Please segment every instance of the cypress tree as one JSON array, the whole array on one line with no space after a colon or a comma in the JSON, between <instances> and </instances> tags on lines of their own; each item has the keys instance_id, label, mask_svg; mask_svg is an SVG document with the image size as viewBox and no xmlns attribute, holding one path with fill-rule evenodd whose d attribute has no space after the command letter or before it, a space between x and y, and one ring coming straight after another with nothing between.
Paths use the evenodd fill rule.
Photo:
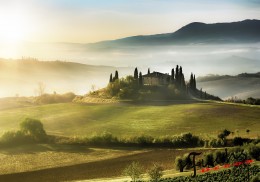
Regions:
<instances>
[{"instance_id":1,"label":"cypress tree","mask_svg":"<svg viewBox=\"0 0 260 182\"><path fill-rule=\"evenodd\" d=\"M136 66L134 73L134 79L138 79L138 70Z\"/></svg>"},{"instance_id":2,"label":"cypress tree","mask_svg":"<svg viewBox=\"0 0 260 182\"><path fill-rule=\"evenodd\" d=\"M173 84L174 78L174 68L172 68L171 73L171 81Z\"/></svg>"},{"instance_id":3,"label":"cypress tree","mask_svg":"<svg viewBox=\"0 0 260 182\"><path fill-rule=\"evenodd\" d=\"M116 69L115 74L115 80L119 79L118 71Z\"/></svg>"},{"instance_id":4,"label":"cypress tree","mask_svg":"<svg viewBox=\"0 0 260 182\"><path fill-rule=\"evenodd\" d=\"M203 95L202 97L203 93L202 88L200 90L200 97L202 100Z\"/></svg>"},{"instance_id":5,"label":"cypress tree","mask_svg":"<svg viewBox=\"0 0 260 182\"><path fill-rule=\"evenodd\" d=\"M182 83L182 78L183 74L182 71L182 67L180 65L179 71L179 75L178 73L179 76L178 81L180 83L178 83L180 87Z\"/></svg>"},{"instance_id":6,"label":"cypress tree","mask_svg":"<svg viewBox=\"0 0 260 182\"><path fill-rule=\"evenodd\" d=\"M148 76L150 73L150 68L148 68Z\"/></svg>"},{"instance_id":7,"label":"cypress tree","mask_svg":"<svg viewBox=\"0 0 260 182\"><path fill-rule=\"evenodd\" d=\"M176 68L175 75L176 82L178 82L179 78L179 66L177 64Z\"/></svg>"},{"instance_id":8,"label":"cypress tree","mask_svg":"<svg viewBox=\"0 0 260 182\"><path fill-rule=\"evenodd\" d=\"M109 82L112 83L113 81L112 73L111 72Z\"/></svg>"},{"instance_id":9,"label":"cypress tree","mask_svg":"<svg viewBox=\"0 0 260 182\"><path fill-rule=\"evenodd\" d=\"M190 82L190 89L194 90L193 89L193 73L191 73L190 80L189 84Z\"/></svg>"},{"instance_id":10,"label":"cypress tree","mask_svg":"<svg viewBox=\"0 0 260 182\"><path fill-rule=\"evenodd\" d=\"M139 75L139 85L143 86L141 85L143 85L143 81L142 72L140 72Z\"/></svg>"},{"instance_id":11,"label":"cypress tree","mask_svg":"<svg viewBox=\"0 0 260 182\"><path fill-rule=\"evenodd\" d=\"M196 90L196 82L195 73L194 75L194 80L193 78L194 85L193 83L194 87L194 90Z\"/></svg>"},{"instance_id":12,"label":"cypress tree","mask_svg":"<svg viewBox=\"0 0 260 182\"><path fill-rule=\"evenodd\" d=\"M204 98L207 99L207 94L205 90L204 94Z\"/></svg>"}]
</instances>

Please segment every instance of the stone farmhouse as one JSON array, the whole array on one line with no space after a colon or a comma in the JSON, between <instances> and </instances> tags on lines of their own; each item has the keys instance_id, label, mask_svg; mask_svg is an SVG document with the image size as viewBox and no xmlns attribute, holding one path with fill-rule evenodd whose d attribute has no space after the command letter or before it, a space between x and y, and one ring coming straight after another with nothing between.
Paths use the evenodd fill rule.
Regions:
<instances>
[{"instance_id":1,"label":"stone farmhouse","mask_svg":"<svg viewBox=\"0 0 260 182\"><path fill-rule=\"evenodd\" d=\"M146 85L166 85L170 83L171 76L168 74L166 74L158 72L152 72L152 73L144 75L143 76L143 84Z\"/></svg>"}]
</instances>

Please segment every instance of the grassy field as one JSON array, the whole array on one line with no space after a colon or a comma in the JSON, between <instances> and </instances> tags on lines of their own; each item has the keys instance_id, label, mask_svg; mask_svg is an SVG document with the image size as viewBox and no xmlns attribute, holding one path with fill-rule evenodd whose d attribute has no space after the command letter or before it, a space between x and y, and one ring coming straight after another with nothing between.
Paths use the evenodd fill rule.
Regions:
<instances>
[{"instance_id":1,"label":"grassy field","mask_svg":"<svg viewBox=\"0 0 260 182\"><path fill-rule=\"evenodd\" d=\"M24 118L29 117L39 119L42 121L46 130L49 134L53 134L67 136L88 136L105 132L110 132L116 136L124 137L142 135L160 136L171 135L178 135L187 132L192 132L193 134L214 137L216 137L218 131L225 128L234 131L239 130L234 135L249 136L245 131L247 128L251 130L249 134L250 137L257 137L260 133L260 107L254 106L244 106L232 104L227 104L211 102L201 103L179 103L175 104L170 102L162 104L109 104L87 104L67 103L31 106L16 108L7 108L0 110L0 134L8 130L17 129L20 123Z\"/></svg>"},{"instance_id":2,"label":"grassy field","mask_svg":"<svg viewBox=\"0 0 260 182\"><path fill-rule=\"evenodd\" d=\"M205 152L212 149L185 149L181 150L175 149L149 149L151 150L121 148L115 149L98 149L94 148L88 149L83 147L67 146L66 145L60 146L44 146L38 145L37 147L33 146L33 147L28 146L21 149L16 147L10 150L0 150L1 167L0 170L0 181L16 182L19 181L65 181L89 179L108 178L112 178L122 176L122 172L126 166L130 164L133 161L138 161L143 166L145 171L150 168L153 163L158 163L163 165L164 170L171 170L171 174L178 171L173 170L175 157L192 151ZM4 154L6 157L2 158Z\"/></svg>"}]
</instances>

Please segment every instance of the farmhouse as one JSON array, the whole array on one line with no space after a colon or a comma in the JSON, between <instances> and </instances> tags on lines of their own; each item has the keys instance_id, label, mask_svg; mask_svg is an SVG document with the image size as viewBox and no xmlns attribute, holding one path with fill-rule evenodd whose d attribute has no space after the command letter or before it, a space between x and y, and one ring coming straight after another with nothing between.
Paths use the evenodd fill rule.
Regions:
<instances>
[{"instance_id":1,"label":"farmhouse","mask_svg":"<svg viewBox=\"0 0 260 182\"><path fill-rule=\"evenodd\" d=\"M146 85L166 85L170 83L170 78L171 78L169 74L165 74L158 72L154 72L144 75L143 76L143 84Z\"/></svg>"}]
</instances>

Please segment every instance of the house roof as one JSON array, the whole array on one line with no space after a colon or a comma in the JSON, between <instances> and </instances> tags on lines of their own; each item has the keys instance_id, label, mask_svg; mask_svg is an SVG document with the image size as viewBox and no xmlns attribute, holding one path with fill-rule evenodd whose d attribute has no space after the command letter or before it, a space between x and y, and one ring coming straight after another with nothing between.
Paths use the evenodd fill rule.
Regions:
<instances>
[{"instance_id":1,"label":"house roof","mask_svg":"<svg viewBox=\"0 0 260 182\"><path fill-rule=\"evenodd\" d=\"M158 72L152 72L152 73L144 75L142 76L145 77L168 77L169 75L170 74L166 74Z\"/></svg>"}]
</instances>

